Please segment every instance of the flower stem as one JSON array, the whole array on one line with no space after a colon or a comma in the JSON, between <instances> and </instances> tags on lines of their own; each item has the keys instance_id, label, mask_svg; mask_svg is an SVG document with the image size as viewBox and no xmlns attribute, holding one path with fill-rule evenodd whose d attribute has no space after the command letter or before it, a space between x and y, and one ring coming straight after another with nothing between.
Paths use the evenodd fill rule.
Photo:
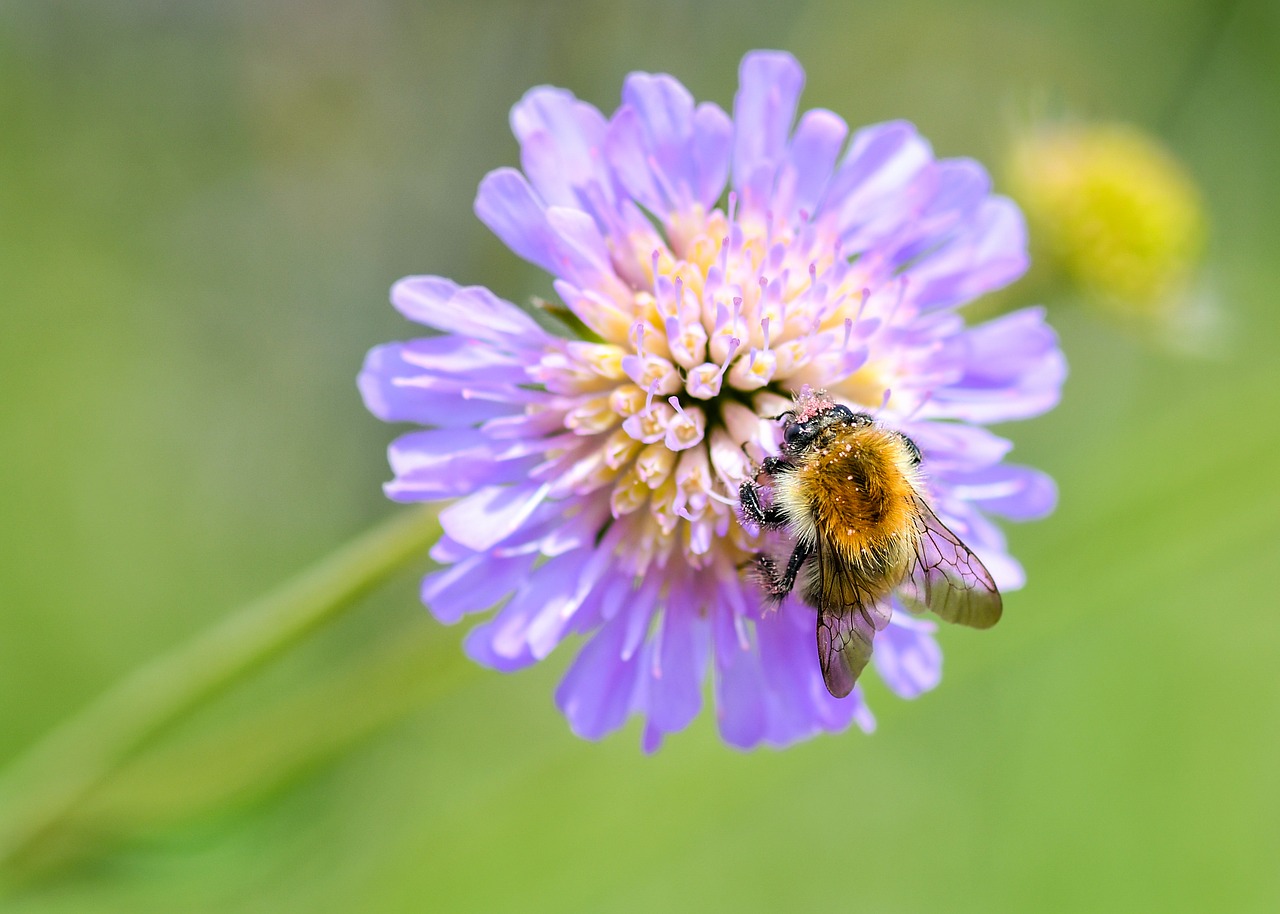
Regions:
<instances>
[{"instance_id":1,"label":"flower stem","mask_svg":"<svg viewBox=\"0 0 1280 914\"><path fill-rule=\"evenodd\" d=\"M433 511L416 510L395 515L276 590L238 610L209 629L136 670L18 758L0 780L0 869L9 869L81 801L136 751L161 731L330 620L412 560L421 556L440 531Z\"/></svg>"}]
</instances>

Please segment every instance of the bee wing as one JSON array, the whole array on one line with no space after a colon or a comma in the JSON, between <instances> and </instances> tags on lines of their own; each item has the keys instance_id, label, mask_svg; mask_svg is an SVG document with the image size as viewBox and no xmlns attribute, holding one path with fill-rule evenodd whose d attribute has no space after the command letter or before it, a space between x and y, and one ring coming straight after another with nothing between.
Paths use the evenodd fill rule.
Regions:
<instances>
[{"instance_id":1,"label":"bee wing","mask_svg":"<svg viewBox=\"0 0 1280 914\"><path fill-rule=\"evenodd\" d=\"M922 612L927 609L946 621L981 629L989 628L999 621L1002 613L1002 598L988 570L964 543L939 520L923 498L916 494L918 542L916 559L909 575L899 588L898 595L911 612Z\"/></svg>"},{"instance_id":2,"label":"bee wing","mask_svg":"<svg viewBox=\"0 0 1280 914\"><path fill-rule=\"evenodd\" d=\"M859 584L830 542L819 536L816 549L817 570L819 585L817 603L817 651L825 683L833 697L842 698L849 694L872 655L872 642L876 633L889 624L890 608L871 597Z\"/></svg>"}]
</instances>

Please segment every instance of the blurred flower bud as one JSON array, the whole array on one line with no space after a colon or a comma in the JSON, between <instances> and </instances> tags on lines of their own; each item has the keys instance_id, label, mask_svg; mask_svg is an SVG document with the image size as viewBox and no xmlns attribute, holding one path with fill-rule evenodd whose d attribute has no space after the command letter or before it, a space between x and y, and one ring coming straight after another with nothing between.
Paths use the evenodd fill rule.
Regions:
<instances>
[{"instance_id":1,"label":"blurred flower bud","mask_svg":"<svg viewBox=\"0 0 1280 914\"><path fill-rule=\"evenodd\" d=\"M1205 236L1205 214L1200 194L1186 169L1157 140L1126 124L1060 124L1039 128L1018 142L1013 151L1009 187L1026 212L1039 259L1125 317L1161 317L1178 308L1192 282Z\"/></svg>"}]
</instances>

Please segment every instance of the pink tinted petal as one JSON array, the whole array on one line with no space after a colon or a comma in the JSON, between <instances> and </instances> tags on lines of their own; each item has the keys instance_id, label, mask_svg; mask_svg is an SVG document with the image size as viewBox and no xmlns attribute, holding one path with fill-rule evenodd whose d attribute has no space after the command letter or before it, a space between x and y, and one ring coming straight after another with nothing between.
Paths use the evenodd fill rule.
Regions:
<instances>
[{"instance_id":1,"label":"pink tinted petal","mask_svg":"<svg viewBox=\"0 0 1280 914\"><path fill-rule=\"evenodd\" d=\"M502 670L522 667L545 657L554 645L555 638L541 653L534 646L530 633L539 616L552 607L554 612L572 592L573 584L567 575L578 559L578 555L570 554L549 561L524 577L513 595L493 619L473 629L466 638L465 645L469 654L478 661Z\"/></svg>"},{"instance_id":2,"label":"pink tinted petal","mask_svg":"<svg viewBox=\"0 0 1280 914\"><path fill-rule=\"evenodd\" d=\"M687 89L675 79L665 74L632 73L626 80L622 95L623 101L636 115L634 121L645 162L655 173L653 188L662 197L663 210L683 209L691 201L698 182L697 163L690 154L690 144L693 133L694 101Z\"/></svg>"},{"instance_id":3,"label":"pink tinted petal","mask_svg":"<svg viewBox=\"0 0 1280 914\"><path fill-rule=\"evenodd\" d=\"M733 614L722 608L713 614L713 636L716 674L714 680L717 719L720 732L726 743L741 749L752 749L764 738L767 725L767 693L758 652L751 643L741 644L733 622Z\"/></svg>"},{"instance_id":4,"label":"pink tinted petal","mask_svg":"<svg viewBox=\"0 0 1280 914\"><path fill-rule=\"evenodd\" d=\"M709 210L721 196L728 177L733 139L733 124L728 115L716 105L704 102L696 108L694 119L693 158L697 168L696 201Z\"/></svg>"},{"instance_id":5,"label":"pink tinted petal","mask_svg":"<svg viewBox=\"0 0 1280 914\"><path fill-rule=\"evenodd\" d=\"M895 426L914 441L920 449L923 459L922 467L928 476L976 470L999 462L1013 447L1009 441L980 426L957 423L913 420L896 422Z\"/></svg>"},{"instance_id":6,"label":"pink tinted petal","mask_svg":"<svg viewBox=\"0 0 1280 914\"><path fill-rule=\"evenodd\" d=\"M603 237L598 226L587 213L573 208L557 207L545 208L521 173L505 167L489 173L481 182L475 204L476 214L513 252L557 277L563 277L580 286L595 288L609 295L625 295L625 287L613 272Z\"/></svg>"},{"instance_id":7,"label":"pink tinted petal","mask_svg":"<svg viewBox=\"0 0 1280 914\"><path fill-rule=\"evenodd\" d=\"M560 523L552 528L540 542L540 550L545 556L551 557L565 552L594 546L610 512L609 500L606 496L584 501L576 513L563 515Z\"/></svg>"},{"instance_id":8,"label":"pink tinted petal","mask_svg":"<svg viewBox=\"0 0 1280 914\"><path fill-rule=\"evenodd\" d=\"M529 90L511 112L511 127L521 146L521 161L524 172L543 200L550 205L584 207L582 188L593 186L607 199L612 199L611 187L601 154L607 122L598 110L565 90L543 86Z\"/></svg>"},{"instance_id":9,"label":"pink tinted petal","mask_svg":"<svg viewBox=\"0 0 1280 914\"><path fill-rule=\"evenodd\" d=\"M1035 307L1021 310L973 327L964 335L967 346L967 367L962 383L971 386L995 387L1024 386L1023 378L1029 375L1038 376L1038 367L1050 361L1056 365L1060 354L1057 333L1045 322L1045 308Z\"/></svg>"},{"instance_id":10,"label":"pink tinted petal","mask_svg":"<svg viewBox=\"0 0 1280 914\"><path fill-rule=\"evenodd\" d=\"M958 418L976 422L994 422L1025 418L1040 414L1057 404L1067 373L1067 365L1058 345L1057 335L1045 321L1043 308L1027 308L970 329L958 339L957 344L963 347L963 375L954 383L938 390L923 414Z\"/></svg>"},{"instance_id":11,"label":"pink tinted petal","mask_svg":"<svg viewBox=\"0 0 1280 914\"><path fill-rule=\"evenodd\" d=\"M701 707L701 696L709 644L707 625L693 610L693 606L668 606L663 613L650 665L645 672L648 676L648 717L652 725L663 732L673 732L683 729L694 719Z\"/></svg>"},{"instance_id":12,"label":"pink tinted petal","mask_svg":"<svg viewBox=\"0 0 1280 914\"><path fill-rule=\"evenodd\" d=\"M635 654L629 660L620 657L621 642L625 631L625 613L605 624L583 647L556 691L555 700L574 733L581 737L594 740L599 739L621 726L630 712L640 670L641 654Z\"/></svg>"},{"instance_id":13,"label":"pink tinted petal","mask_svg":"<svg viewBox=\"0 0 1280 914\"><path fill-rule=\"evenodd\" d=\"M771 691L782 706L782 712L771 727L770 742L782 745L812 736L821 731L837 732L846 728L853 719L858 701L832 698L823 682L816 644L816 618L813 610L793 600L763 619L758 625L762 668Z\"/></svg>"},{"instance_id":14,"label":"pink tinted petal","mask_svg":"<svg viewBox=\"0 0 1280 914\"><path fill-rule=\"evenodd\" d=\"M756 51L745 56L739 69L739 88L734 101L733 121L735 126L733 158L733 183L740 191L750 188L765 206L776 168L782 161L804 82L804 71L794 57L784 52Z\"/></svg>"},{"instance_id":15,"label":"pink tinted petal","mask_svg":"<svg viewBox=\"0 0 1280 914\"><path fill-rule=\"evenodd\" d=\"M934 249L943 244L958 227L962 227L987 198L991 187L990 176L980 164L970 159L949 159L936 162L927 172L929 192L918 213L908 220L899 236L891 240L895 250L890 259L896 267L922 255L927 256Z\"/></svg>"},{"instance_id":16,"label":"pink tinted petal","mask_svg":"<svg viewBox=\"0 0 1280 914\"><path fill-rule=\"evenodd\" d=\"M547 484L530 484L507 487L494 486L486 488L444 509L440 514L441 525L451 538L473 550L485 551L500 543L518 529L543 500L549 488Z\"/></svg>"},{"instance_id":17,"label":"pink tinted petal","mask_svg":"<svg viewBox=\"0 0 1280 914\"><path fill-rule=\"evenodd\" d=\"M941 678L942 653L933 635L937 625L929 621L911 618L904 612L895 611L893 622L876 637L873 659L877 672L889 688L902 698L911 699L936 687Z\"/></svg>"},{"instance_id":18,"label":"pink tinted petal","mask_svg":"<svg viewBox=\"0 0 1280 914\"><path fill-rule=\"evenodd\" d=\"M487 226L517 255L554 275L558 275L559 262L554 235L546 219L544 206L521 173L511 168L501 168L487 174L479 186L474 206L477 217Z\"/></svg>"},{"instance_id":19,"label":"pink tinted petal","mask_svg":"<svg viewBox=\"0 0 1280 914\"><path fill-rule=\"evenodd\" d=\"M647 157L646 140L643 123L640 114L633 108L623 107L611 119L605 146L607 158L619 181L631 197L652 212L664 212L667 207L667 198L657 179L654 169Z\"/></svg>"},{"instance_id":20,"label":"pink tinted petal","mask_svg":"<svg viewBox=\"0 0 1280 914\"><path fill-rule=\"evenodd\" d=\"M596 223L583 211L564 207L551 207L546 212L547 223L555 238L556 268L552 274L568 279L577 285L590 288L614 300L627 300L628 291L614 271L610 250Z\"/></svg>"},{"instance_id":21,"label":"pink tinted petal","mask_svg":"<svg viewBox=\"0 0 1280 914\"><path fill-rule=\"evenodd\" d=\"M532 458L500 462L470 457L460 452L452 459L438 466L421 468L398 476L395 480L384 484L383 489L388 498L401 503L411 503L455 498L471 494L482 487L509 484L525 480L535 462Z\"/></svg>"},{"instance_id":22,"label":"pink tinted petal","mask_svg":"<svg viewBox=\"0 0 1280 914\"><path fill-rule=\"evenodd\" d=\"M1023 466L1002 464L972 473L951 475L946 479L950 497L975 502L983 511L997 514L1012 520L1021 521L1040 519L1053 512L1057 502L1057 487L1051 477L1037 470Z\"/></svg>"},{"instance_id":23,"label":"pink tinted petal","mask_svg":"<svg viewBox=\"0 0 1280 914\"><path fill-rule=\"evenodd\" d=\"M504 673L511 673L527 668L538 661L527 648L517 656L509 656L495 651L492 641L496 621L479 625L469 631L463 638L463 651L472 661L484 667Z\"/></svg>"},{"instance_id":24,"label":"pink tinted petal","mask_svg":"<svg viewBox=\"0 0 1280 914\"><path fill-rule=\"evenodd\" d=\"M666 733L651 723L647 723L644 728L642 735L642 751L648 754L652 754L657 751L661 746Z\"/></svg>"},{"instance_id":25,"label":"pink tinted petal","mask_svg":"<svg viewBox=\"0 0 1280 914\"><path fill-rule=\"evenodd\" d=\"M434 276L410 276L398 281L391 289L391 303L407 318L444 331L508 346L513 342L525 345L539 344L548 337L535 322L514 305L499 298L483 287L461 287L449 280Z\"/></svg>"},{"instance_id":26,"label":"pink tinted petal","mask_svg":"<svg viewBox=\"0 0 1280 914\"><path fill-rule=\"evenodd\" d=\"M509 403L468 398L463 392L463 386L455 383L439 386L422 384L422 369L405 359L406 344L394 343L372 348L368 353L357 383L367 409L381 420L392 422L404 422L451 427L472 425L510 414L516 407Z\"/></svg>"},{"instance_id":27,"label":"pink tinted petal","mask_svg":"<svg viewBox=\"0 0 1280 914\"><path fill-rule=\"evenodd\" d=\"M397 474L411 473L418 469L435 467L446 464L459 454L475 455L479 453L492 454L492 446L477 429L472 428L446 429L412 432L401 436L394 440L388 449L389 462L393 471Z\"/></svg>"},{"instance_id":28,"label":"pink tinted petal","mask_svg":"<svg viewBox=\"0 0 1280 914\"><path fill-rule=\"evenodd\" d=\"M486 387L528 384L529 376L523 360L492 345L455 335L410 340L403 344L402 358L419 373L457 380L465 380L473 386Z\"/></svg>"},{"instance_id":29,"label":"pink tinted petal","mask_svg":"<svg viewBox=\"0 0 1280 914\"><path fill-rule=\"evenodd\" d=\"M774 212L791 219L801 210L812 216L832 175L832 170L846 138L848 129L844 121L832 112L821 109L812 109L801 117L783 164L779 171L772 206Z\"/></svg>"},{"instance_id":30,"label":"pink tinted petal","mask_svg":"<svg viewBox=\"0 0 1280 914\"><path fill-rule=\"evenodd\" d=\"M469 494L482 486L516 482L525 479L534 462L534 457L503 461L496 458L493 445L477 428L439 429L411 433L400 437L389 447L389 460L397 478L383 487L392 500L408 502L456 497Z\"/></svg>"},{"instance_id":31,"label":"pink tinted petal","mask_svg":"<svg viewBox=\"0 0 1280 914\"><path fill-rule=\"evenodd\" d=\"M985 168L975 160L964 158L943 159L936 163L935 172L937 183L935 192L920 215L927 220L946 214L966 214L972 212L985 200L991 189L991 179Z\"/></svg>"},{"instance_id":32,"label":"pink tinted petal","mask_svg":"<svg viewBox=\"0 0 1280 914\"><path fill-rule=\"evenodd\" d=\"M433 561L440 564L453 564L476 555L476 553L453 540L446 534L442 534L440 539L433 545L428 554Z\"/></svg>"},{"instance_id":33,"label":"pink tinted petal","mask_svg":"<svg viewBox=\"0 0 1280 914\"><path fill-rule=\"evenodd\" d=\"M514 590L526 576L534 561L535 555L499 558L481 554L464 559L450 567L426 576L422 582L421 599L439 621L446 624L452 624L460 620L463 615L489 609Z\"/></svg>"},{"instance_id":34,"label":"pink tinted petal","mask_svg":"<svg viewBox=\"0 0 1280 914\"><path fill-rule=\"evenodd\" d=\"M1011 201L1000 197L990 197L981 206L964 231L941 249L905 271L912 285L914 299L920 307L941 308L962 304L1003 286L1022 275L1028 264L1025 223L1019 210Z\"/></svg>"},{"instance_id":35,"label":"pink tinted petal","mask_svg":"<svg viewBox=\"0 0 1280 914\"><path fill-rule=\"evenodd\" d=\"M553 558L538 572L554 576L563 585L538 608L530 622L527 639L535 657L544 658L556 647L569 627L573 617L589 598L607 567L606 552L589 549L582 549Z\"/></svg>"},{"instance_id":36,"label":"pink tinted petal","mask_svg":"<svg viewBox=\"0 0 1280 914\"><path fill-rule=\"evenodd\" d=\"M853 249L859 249L863 238L883 233L887 226L899 223L902 219L903 189L911 185L933 161L931 147L916 133L915 126L903 120L863 128L854 135L848 152L826 191L821 211L833 215L841 235Z\"/></svg>"}]
</instances>

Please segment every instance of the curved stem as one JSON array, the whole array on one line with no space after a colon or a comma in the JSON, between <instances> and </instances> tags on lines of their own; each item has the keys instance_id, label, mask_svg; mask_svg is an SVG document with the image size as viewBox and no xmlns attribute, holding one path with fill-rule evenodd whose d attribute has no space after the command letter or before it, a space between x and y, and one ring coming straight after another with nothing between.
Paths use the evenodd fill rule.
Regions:
<instances>
[{"instance_id":1,"label":"curved stem","mask_svg":"<svg viewBox=\"0 0 1280 914\"><path fill-rule=\"evenodd\" d=\"M197 636L138 669L46 736L13 764L0 781L0 867L8 868L141 746L178 719L329 621L413 559L421 557L440 531L433 511L416 510L395 515L273 592L240 609Z\"/></svg>"}]
</instances>

